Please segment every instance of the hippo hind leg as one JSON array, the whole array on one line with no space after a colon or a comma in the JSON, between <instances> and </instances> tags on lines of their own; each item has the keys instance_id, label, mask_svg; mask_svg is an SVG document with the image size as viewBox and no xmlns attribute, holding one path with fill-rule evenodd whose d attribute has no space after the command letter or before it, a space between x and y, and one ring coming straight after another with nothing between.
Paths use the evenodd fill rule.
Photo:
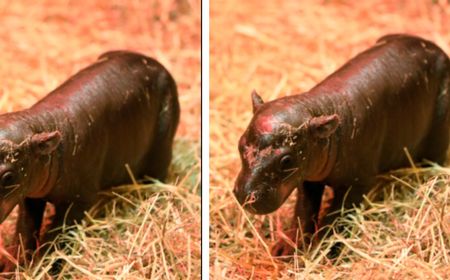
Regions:
<instances>
[{"instance_id":1,"label":"hippo hind leg","mask_svg":"<svg viewBox=\"0 0 450 280\"><path fill-rule=\"evenodd\" d=\"M429 134L423 146L424 148L423 158L442 165L447 159L447 154L449 146L450 136L450 76L448 76L443 80L437 102L434 122Z\"/></svg>"},{"instance_id":2,"label":"hippo hind leg","mask_svg":"<svg viewBox=\"0 0 450 280\"><path fill-rule=\"evenodd\" d=\"M178 126L180 111L177 95L177 91L174 83L172 83L170 89L166 93L165 99L162 103L159 115L157 127L155 131L155 137L151 148L145 157L144 161L145 163L143 175L147 175L161 181L165 180L172 157L172 151L173 141L177 126Z\"/></svg>"},{"instance_id":3,"label":"hippo hind leg","mask_svg":"<svg viewBox=\"0 0 450 280\"><path fill-rule=\"evenodd\" d=\"M156 143L148 154L145 159L145 168L143 174L155 179L163 181L167 178L168 168L170 164L172 156L172 145L173 141L165 140L165 142Z\"/></svg>"},{"instance_id":4,"label":"hippo hind leg","mask_svg":"<svg viewBox=\"0 0 450 280\"><path fill-rule=\"evenodd\" d=\"M424 154L423 159L442 165L447 161L448 163L448 157L447 159L448 154L449 138L449 132L445 132L443 133L442 134L443 130L441 130L441 136L436 137L432 137L436 140L427 142L428 146L426 151Z\"/></svg>"}]
</instances>

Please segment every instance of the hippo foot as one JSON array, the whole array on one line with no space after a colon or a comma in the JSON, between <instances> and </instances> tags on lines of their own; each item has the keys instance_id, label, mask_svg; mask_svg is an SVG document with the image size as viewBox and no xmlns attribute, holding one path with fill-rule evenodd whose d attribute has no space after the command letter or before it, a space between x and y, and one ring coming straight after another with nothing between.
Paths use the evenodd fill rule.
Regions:
<instances>
[{"instance_id":1,"label":"hippo foot","mask_svg":"<svg viewBox=\"0 0 450 280\"><path fill-rule=\"evenodd\" d=\"M57 278L61 272L66 262L65 261L61 259L58 259L53 262L49 271L49 275L50 275L53 277Z\"/></svg>"},{"instance_id":2,"label":"hippo foot","mask_svg":"<svg viewBox=\"0 0 450 280\"><path fill-rule=\"evenodd\" d=\"M297 233L298 229L297 228L293 228L286 231L279 236L279 241L273 246L271 250L272 256L276 257L280 257L288 259L292 257L298 247L298 242L296 242L297 238Z\"/></svg>"},{"instance_id":3,"label":"hippo foot","mask_svg":"<svg viewBox=\"0 0 450 280\"><path fill-rule=\"evenodd\" d=\"M297 246L293 246L293 241L290 241L286 242L285 240L281 240L278 242L272 247L271 254L279 260L289 263L295 262L296 266L300 267L304 267L305 265L304 260L302 255L300 255L296 254L297 248Z\"/></svg>"},{"instance_id":4,"label":"hippo foot","mask_svg":"<svg viewBox=\"0 0 450 280\"><path fill-rule=\"evenodd\" d=\"M293 245L292 242L287 242L287 241L283 239L279 241L272 247L271 252L272 256L276 257L280 257L284 259L288 259L292 257L293 257L294 254L296 249Z\"/></svg>"},{"instance_id":5,"label":"hippo foot","mask_svg":"<svg viewBox=\"0 0 450 280\"><path fill-rule=\"evenodd\" d=\"M14 262L8 259L3 257L4 258L0 259L0 272L2 276L0 276L1 280L2 278L1 277L5 277L6 275L4 274L8 274L13 272L16 271L17 267L17 264Z\"/></svg>"},{"instance_id":6,"label":"hippo foot","mask_svg":"<svg viewBox=\"0 0 450 280\"><path fill-rule=\"evenodd\" d=\"M0 272L13 272L16 270L18 262L15 260L14 256L16 256L18 251L18 247L16 246L9 246L11 247L5 249L1 254L0 261Z\"/></svg>"}]
</instances>

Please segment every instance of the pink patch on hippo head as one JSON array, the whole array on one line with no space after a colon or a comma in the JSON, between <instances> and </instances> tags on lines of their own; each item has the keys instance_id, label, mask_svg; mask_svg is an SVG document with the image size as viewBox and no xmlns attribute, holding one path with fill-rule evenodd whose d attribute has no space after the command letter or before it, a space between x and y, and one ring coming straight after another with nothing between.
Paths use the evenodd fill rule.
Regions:
<instances>
[{"instance_id":1,"label":"pink patch on hippo head","mask_svg":"<svg viewBox=\"0 0 450 280\"><path fill-rule=\"evenodd\" d=\"M256 157L257 149L252 145L248 145L250 146L246 146L244 152L243 156L246 161L248 162L249 166L253 166L256 159Z\"/></svg>"},{"instance_id":2,"label":"pink patch on hippo head","mask_svg":"<svg viewBox=\"0 0 450 280\"><path fill-rule=\"evenodd\" d=\"M256 128L260 133L265 134L272 133L272 132L274 128L274 121L272 116L267 116L263 115L259 117L258 120L256 124Z\"/></svg>"},{"instance_id":3,"label":"pink patch on hippo head","mask_svg":"<svg viewBox=\"0 0 450 280\"><path fill-rule=\"evenodd\" d=\"M275 155L277 156L281 155L282 151L281 149L275 149L274 152Z\"/></svg>"}]
</instances>

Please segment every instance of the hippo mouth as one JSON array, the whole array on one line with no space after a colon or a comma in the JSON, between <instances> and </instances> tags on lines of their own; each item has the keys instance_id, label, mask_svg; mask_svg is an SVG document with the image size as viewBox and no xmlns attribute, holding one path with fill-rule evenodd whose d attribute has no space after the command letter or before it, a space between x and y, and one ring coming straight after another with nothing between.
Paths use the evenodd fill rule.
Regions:
<instances>
[{"instance_id":1,"label":"hippo mouth","mask_svg":"<svg viewBox=\"0 0 450 280\"><path fill-rule=\"evenodd\" d=\"M262 215L271 213L275 211L282 206L292 192L295 188L295 186L286 185L282 185L278 187L270 187L266 185L266 186L258 188L258 190L253 191L246 197L244 201L240 201L244 209L249 212L253 214L257 214Z\"/></svg>"}]
</instances>

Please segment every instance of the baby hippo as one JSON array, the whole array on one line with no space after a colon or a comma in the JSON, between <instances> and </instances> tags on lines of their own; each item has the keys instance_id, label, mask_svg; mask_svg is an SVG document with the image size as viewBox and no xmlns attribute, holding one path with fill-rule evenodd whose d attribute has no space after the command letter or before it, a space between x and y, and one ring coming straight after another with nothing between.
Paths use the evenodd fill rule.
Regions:
<instances>
[{"instance_id":1,"label":"baby hippo","mask_svg":"<svg viewBox=\"0 0 450 280\"><path fill-rule=\"evenodd\" d=\"M55 205L55 215L48 231L60 228L64 222L69 225L81 219L86 211L98 200L98 192L130 181L125 165L128 164L132 172L137 176L147 175L160 180L165 179L171 158L173 138L179 121L179 107L176 85L173 78L163 66L153 59L140 54L124 51L116 51L103 54L98 61L76 74L29 109L0 115L0 221L2 223L15 206L19 204L19 212L16 233L11 251L12 257L16 257L20 239L29 257L40 243L40 230L47 201ZM55 230L43 240L50 241L61 231ZM14 269L14 265L6 263L4 270Z\"/></svg>"},{"instance_id":2,"label":"baby hippo","mask_svg":"<svg viewBox=\"0 0 450 280\"><path fill-rule=\"evenodd\" d=\"M234 192L238 200L248 211L258 214L266 214L274 211L282 205L294 189L298 190L293 223L287 234L299 248L311 242L311 235L334 220L338 209L359 204L364 196L375 184L375 179L378 174L410 165L404 149L409 152L414 161L428 160L442 164L446 157L450 134L450 64L448 56L432 42L417 37L405 35L387 35L378 40L373 47L359 54L308 92L297 95L280 98L266 103L254 92L252 96L254 116L239 142L242 167L235 184ZM328 215L319 221L318 216L325 185L332 187L334 195ZM288 242L279 241L271 251L275 256L290 255L295 251Z\"/></svg>"}]
</instances>

